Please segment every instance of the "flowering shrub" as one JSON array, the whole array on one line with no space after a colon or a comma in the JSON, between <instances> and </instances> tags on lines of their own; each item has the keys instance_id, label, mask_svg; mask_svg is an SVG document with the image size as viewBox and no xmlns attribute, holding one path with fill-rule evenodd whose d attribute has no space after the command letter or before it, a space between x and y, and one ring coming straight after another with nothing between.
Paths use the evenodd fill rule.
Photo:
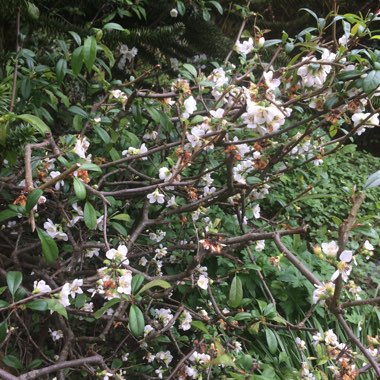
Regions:
<instances>
[{"instance_id":1,"label":"flowering shrub","mask_svg":"<svg viewBox=\"0 0 380 380\"><path fill-rule=\"evenodd\" d=\"M379 298L366 293L354 282L356 267L371 259L379 239L375 230L368 240L358 213L365 195L352 189L352 207L345 220L324 233L324 240L305 243L309 237L306 223L289 217L288 207L312 189L305 186L303 193L289 203L281 202L281 194L274 189L294 173L324 176L324 164L353 136L379 125L378 111L372 104L380 83L380 52L362 48L361 39L376 37L369 30L378 17L371 14L366 18L350 14L317 20L317 28L308 28L292 39L284 33L281 40L267 40L260 34L244 39L240 32L233 51L225 61L201 68L188 63L178 64L179 76L157 90L147 89L153 68L138 68L142 72L126 81L114 80L104 58L115 63L99 35L90 37L74 49L72 40L67 42L70 65L63 75L85 82L91 90L83 105L72 101L56 87L50 96L62 129L46 116L36 117L25 103L1 117L2 130L32 126L36 133L20 152L9 152L2 159L1 182L4 192L1 211L3 260L0 312L4 318L0 325L1 348L5 351L0 376L6 379L30 379L56 373L58 378L267 379L323 379L328 372L333 378L352 379L368 372L380 376L377 332L360 339L349 323L356 323L351 308L379 303ZM139 54L136 47L119 46L119 69L132 64ZM291 291L284 286L292 286L296 302L305 307L301 318L292 316ZM283 49L288 52L297 51L285 67L277 67L276 58ZM329 41L325 34L335 25L343 25L344 34ZM49 74L35 65L36 75L46 75L46 81L59 81L59 72ZM262 51L276 46L270 63L262 61ZM281 340L286 338L295 351L287 351ZM25 342L22 356L18 342ZM175 8L170 17L179 16Z\"/></svg>"}]
</instances>

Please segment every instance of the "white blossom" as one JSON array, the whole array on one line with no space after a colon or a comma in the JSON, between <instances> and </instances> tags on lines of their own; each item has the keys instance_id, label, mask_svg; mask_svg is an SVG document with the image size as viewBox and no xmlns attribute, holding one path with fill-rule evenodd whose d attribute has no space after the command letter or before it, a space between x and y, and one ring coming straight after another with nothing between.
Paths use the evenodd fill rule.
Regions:
<instances>
[{"instance_id":1,"label":"white blossom","mask_svg":"<svg viewBox=\"0 0 380 380\"><path fill-rule=\"evenodd\" d=\"M207 290L208 286L209 280L207 277L202 274L201 276L200 274L198 281L197 280L197 284L201 289L206 290Z\"/></svg>"},{"instance_id":2,"label":"white blossom","mask_svg":"<svg viewBox=\"0 0 380 380\"><path fill-rule=\"evenodd\" d=\"M53 290L51 288L49 285L48 286L44 280L39 280L41 281L34 281L34 287L33 292L34 294L39 293L47 293Z\"/></svg>"},{"instance_id":3,"label":"white blossom","mask_svg":"<svg viewBox=\"0 0 380 380\"><path fill-rule=\"evenodd\" d=\"M189 96L184 102L185 111L182 115L184 119L187 119L193 114L197 107L196 105L196 101L193 96Z\"/></svg>"},{"instance_id":4,"label":"white blossom","mask_svg":"<svg viewBox=\"0 0 380 380\"><path fill-rule=\"evenodd\" d=\"M157 189L153 192L147 195L147 197L149 201L150 204L158 203L159 204L163 204L165 201L164 195L160 192L158 188L155 188Z\"/></svg>"}]
</instances>

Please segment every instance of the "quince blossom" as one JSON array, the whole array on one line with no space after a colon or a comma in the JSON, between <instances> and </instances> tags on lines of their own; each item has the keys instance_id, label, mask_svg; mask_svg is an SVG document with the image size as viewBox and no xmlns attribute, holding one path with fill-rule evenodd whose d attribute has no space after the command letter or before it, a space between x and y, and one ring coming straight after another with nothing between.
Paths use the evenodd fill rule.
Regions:
<instances>
[{"instance_id":1,"label":"quince blossom","mask_svg":"<svg viewBox=\"0 0 380 380\"><path fill-rule=\"evenodd\" d=\"M334 241L332 241L328 243L322 243L322 250L324 254L328 257L334 257L336 256L339 249L339 248L338 244Z\"/></svg>"},{"instance_id":2,"label":"quince blossom","mask_svg":"<svg viewBox=\"0 0 380 380\"><path fill-rule=\"evenodd\" d=\"M158 188L155 191L147 195L147 197L149 201L150 204L153 204L157 202L159 204L163 204L165 201L164 195L160 192Z\"/></svg>"},{"instance_id":3,"label":"quince blossom","mask_svg":"<svg viewBox=\"0 0 380 380\"><path fill-rule=\"evenodd\" d=\"M198 280L197 283L197 284L201 289L205 290L209 289L208 288L209 279L205 276L203 274L201 275L200 275Z\"/></svg>"},{"instance_id":4,"label":"quince blossom","mask_svg":"<svg viewBox=\"0 0 380 380\"><path fill-rule=\"evenodd\" d=\"M112 248L106 252L106 256L109 260L118 262L119 263L121 262L122 264L127 265L129 264L129 260L127 258L128 248L124 245L119 245L117 249Z\"/></svg>"},{"instance_id":5,"label":"quince blossom","mask_svg":"<svg viewBox=\"0 0 380 380\"><path fill-rule=\"evenodd\" d=\"M34 281L34 285L33 294L42 293L47 293L52 291L51 287L49 285L48 286L44 280L39 280L41 281Z\"/></svg>"},{"instance_id":6,"label":"quince blossom","mask_svg":"<svg viewBox=\"0 0 380 380\"><path fill-rule=\"evenodd\" d=\"M197 108L196 101L193 96L190 96L184 101L185 111L182 115L184 119L188 119L194 112L196 109Z\"/></svg>"},{"instance_id":7,"label":"quince blossom","mask_svg":"<svg viewBox=\"0 0 380 380\"><path fill-rule=\"evenodd\" d=\"M44 224L44 228L49 236L53 238L54 239L66 241L68 240L68 238L67 234L58 230L56 225L50 220L52 219L47 219L47 220Z\"/></svg>"},{"instance_id":8,"label":"quince blossom","mask_svg":"<svg viewBox=\"0 0 380 380\"><path fill-rule=\"evenodd\" d=\"M246 55L253 51L254 46L254 42L252 38L250 37L249 39L240 43L240 41L237 41L235 45L235 48L238 53Z\"/></svg>"},{"instance_id":9,"label":"quince blossom","mask_svg":"<svg viewBox=\"0 0 380 380\"><path fill-rule=\"evenodd\" d=\"M352 266L348 264L353 260L353 255L352 251L346 250L341 253L339 257L340 261L337 265L337 270L333 275L331 278L331 281L334 281L341 275L344 282L347 282L352 269Z\"/></svg>"},{"instance_id":10,"label":"quince blossom","mask_svg":"<svg viewBox=\"0 0 380 380\"><path fill-rule=\"evenodd\" d=\"M90 143L87 139L86 137L80 138L82 137L78 137L76 140L75 146L73 150L78 156L84 159L86 158L86 152L88 149L90 145Z\"/></svg>"}]
</instances>

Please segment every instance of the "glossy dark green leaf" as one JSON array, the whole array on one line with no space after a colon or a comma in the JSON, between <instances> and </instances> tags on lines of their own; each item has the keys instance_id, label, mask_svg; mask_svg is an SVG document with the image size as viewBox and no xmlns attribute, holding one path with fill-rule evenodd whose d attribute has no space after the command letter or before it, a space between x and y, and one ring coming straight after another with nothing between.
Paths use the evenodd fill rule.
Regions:
<instances>
[{"instance_id":1,"label":"glossy dark green leaf","mask_svg":"<svg viewBox=\"0 0 380 380\"><path fill-rule=\"evenodd\" d=\"M144 276L138 274L133 276L132 281L131 287L132 289L132 294L136 294L136 293L140 288L144 281Z\"/></svg>"},{"instance_id":2,"label":"glossy dark green leaf","mask_svg":"<svg viewBox=\"0 0 380 380\"><path fill-rule=\"evenodd\" d=\"M83 46L83 59L84 63L89 71L91 71L93 65L94 65L96 57L96 50L97 44L96 39L94 36L90 36L86 38L86 39Z\"/></svg>"},{"instance_id":3,"label":"glossy dark green leaf","mask_svg":"<svg viewBox=\"0 0 380 380\"><path fill-rule=\"evenodd\" d=\"M41 243L43 255L46 261L46 262L51 263L55 262L57 260L59 252L58 247L56 243L52 237L48 235L45 231L37 227L37 233Z\"/></svg>"},{"instance_id":4,"label":"glossy dark green leaf","mask_svg":"<svg viewBox=\"0 0 380 380\"><path fill-rule=\"evenodd\" d=\"M6 280L9 292L10 292L12 296L13 298L16 292L19 288L22 282L22 273L17 271L11 271L6 274Z\"/></svg>"},{"instance_id":5,"label":"glossy dark green leaf","mask_svg":"<svg viewBox=\"0 0 380 380\"><path fill-rule=\"evenodd\" d=\"M90 202L86 202L84 209L84 221L87 228L91 229L95 229L97 224L97 221L96 212L94 208Z\"/></svg>"},{"instance_id":6,"label":"glossy dark green leaf","mask_svg":"<svg viewBox=\"0 0 380 380\"><path fill-rule=\"evenodd\" d=\"M42 195L43 194L43 190L39 189L35 189L28 195L25 207L26 212L30 212L37 203L39 199Z\"/></svg>"},{"instance_id":7,"label":"glossy dark green leaf","mask_svg":"<svg viewBox=\"0 0 380 380\"><path fill-rule=\"evenodd\" d=\"M275 354L277 352L278 346L278 342L276 337L272 330L268 329L266 329L265 332L266 339L268 347L269 350L271 354Z\"/></svg>"},{"instance_id":8,"label":"glossy dark green leaf","mask_svg":"<svg viewBox=\"0 0 380 380\"><path fill-rule=\"evenodd\" d=\"M121 299L119 298L113 298L107 302L98 310L94 313L94 317L97 319L101 317L105 312L113 306L121 302Z\"/></svg>"},{"instance_id":9,"label":"glossy dark green leaf","mask_svg":"<svg viewBox=\"0 0 380 380\"><path fill-rule=\"evenodd\" d=\"M82 46L78 46L73 52L71 58L71 67L74 74L74 75L78 75L80 72L82 68L83 64L83 48Z\"/></svg>"},{"instance_id":10,"label":"glossy dark green leaf","mask_svg":"<svg viewBox=\"0 0 380 380\"><path fill-rule=\"evenodd\" d=\"M142 336L144 332L145 322L143 313L141 311L136 305L132 304L130 309L129 316L129 329L133 336L138 337Z\"/></svg>"},{"instance_id":11,"label":"glossy dark green leaf","mask_svg":"<svg viewBox=\"0 0 380 380\"><path fill-rule=\"evenodd\" d=\"M236 275L233 279L231 285L229 295L229 305L233 308L237 308L241 304L243 297L243 292L242 283L239 277Z\"/></svg>"},{"instance_id":12,"label":"glossy dark green leaf","mask_svg":"<svg viewBox=\"0 0 380 380\"><path fill-rule=\"evenodd\" d=\"M79 178L75 177L73 177L73 181L74 189L75 194L78 199L83 200L86 198L86 189L84 183Z\"/></svg>"}]
</instances>

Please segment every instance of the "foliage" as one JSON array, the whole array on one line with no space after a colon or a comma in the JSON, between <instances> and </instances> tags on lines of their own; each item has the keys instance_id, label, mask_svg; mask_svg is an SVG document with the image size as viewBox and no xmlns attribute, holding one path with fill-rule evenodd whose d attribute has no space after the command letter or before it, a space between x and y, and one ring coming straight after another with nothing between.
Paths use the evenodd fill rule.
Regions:
<instances>
[{"instance_id":1,"label":"foliage","mask_svg":"<svg viewBox=\"0 0 380 380\"><path fill-rule=\"evenodd\" d=\"M294 36L284 32L277 39L267 40L263 29L243 30L247 19L256 14L247 6L232 4L244 19L232 50L219 59L198 56L187 62L188 52L207 45L195 32L193 47L185 46L190 27L206 30L212 12L225 13L227 5L217 1L162 2L107 0L84 15L87 2L37 3L12 1L7 4L16 13L16 50L3 49L1 78L0 125L1 244L0 331L1 358L0 377L28 379L57 375L57 379L130 379L153 378L182 379L350 379L379 377L378 295L379 277L374 254L379 247L377 170L380 160L356 152L351 138L379 125L379 114L372 102L380 84L380 52L362 47L361 40L378 38L372 27L380 18L372 13L337 15L334 11L323 19L309 9L304 10L314 23ZM46 19L60 19L58 34L50 33ZM151 21L159 12L163 18L182 19L171 24ZM170 64L166 71L151 62ZM215 24L209 29L218 34ZM93 22L81 22L91 16Z\"/></svg>"}]
</instances>

